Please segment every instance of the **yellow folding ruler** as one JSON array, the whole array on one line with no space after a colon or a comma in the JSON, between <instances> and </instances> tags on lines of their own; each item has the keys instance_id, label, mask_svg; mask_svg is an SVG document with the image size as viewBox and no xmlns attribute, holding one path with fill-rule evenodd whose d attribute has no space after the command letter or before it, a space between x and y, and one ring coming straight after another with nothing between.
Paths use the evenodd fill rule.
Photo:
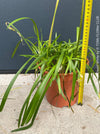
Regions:
<instances>
[{"instance_id":1,"label":"yellow folding ruler","mask_svg":"<svg viewBox=\"0 0 100 134\"><path fill-rule=\"evenodd\" d=\"M84 22L83 37L82 52L81 59L82 57L81 61L81 65L80 72L81 73L80 80L79 90L78 103L80 105L82 105L83 100L83 96L84 82L85 74L86 66L87 52L88 48L89 36L90 30L91 16L92 10L93 0L86 0L85 7L85 11Z\"/></svg>"}]
</instances>

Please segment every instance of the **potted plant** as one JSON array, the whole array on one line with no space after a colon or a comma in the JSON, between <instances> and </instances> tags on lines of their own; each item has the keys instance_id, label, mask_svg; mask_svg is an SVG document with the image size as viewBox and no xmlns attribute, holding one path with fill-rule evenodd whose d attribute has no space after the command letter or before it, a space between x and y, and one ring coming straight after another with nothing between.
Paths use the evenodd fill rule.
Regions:
<instances>
[{"instance_id":1,"label":"potted plant","mask_svg":"<svg viewBox=\"0 0 100 134\"><path fill-rule=\"evenodd\" d=\"M35 70L35 71L38 75L31 89L29 94L26 99L23 105L19 116L18 125L18 129L13 130L12 132L17 131L19 131L27 129L32 126L33 123L37 114L38 110L45 95L45 93L48 98L49 93L51 97L46 99L52 104L60 107L67 106L71 107L77 100L79 80L80 76L81 78L80 72L81 54L82 44L82 40L80 40L81 31L82 27L82 23L84 7L84 0L83 0L82 7L80 26L81 27L77 28L76 41L72 43L70 39L69 42L63 41L58 41L60 35L55 34L55 38L56 39L52 40L52 35L54 23L58 5L59 4L59 0L57 0L56 3L53 19L50 32L49 40L43 41L42 37L40 39L39 31L35 22L33 19L26 17L19 18L15 20L10 23L6 23L7 27L11 30L16 32L19 36L20 40L15 48L14 53L13 51L12 57L13 57L18 47L21 42L25 42L29 48L31 50L32 54L26 55L20 55L29 59L22 66L15 75L8 86L8 87L2 99L0 107L0 111L2 111L4 107L6 101L8 97L10 91L14 83L18 76L26 66L27 64L29 68L27 68L25 73L27 73L31 70ZM27 38L24 37L20 32L14 25L14 23L25 19L29 19L31 20L33 24L33 28L37 38L37 39L36 43L31 41L31 37ZM90 56L92 60L92 66L87 65L87 70L89 74L88 81L90 79L92 83L96 93L99 97L99 94L94 83L92 76L93 74L96 78L95 71L94 73L93 68L96 62L96 57L94 52L94 48L88 47L89 53L88 51L88 56ZM57 88L58 89L53 88L53 90L56 94L55 95L51 95L51 88L52 86ZM59 101L60 103L63 99L63 104L58 104ZM33 93L36 88L36 92L33 96ZM67 88L71 85L70 89ZM60 102L59 100L58 98L60 98Z\"/></svg>"}]
</instances>

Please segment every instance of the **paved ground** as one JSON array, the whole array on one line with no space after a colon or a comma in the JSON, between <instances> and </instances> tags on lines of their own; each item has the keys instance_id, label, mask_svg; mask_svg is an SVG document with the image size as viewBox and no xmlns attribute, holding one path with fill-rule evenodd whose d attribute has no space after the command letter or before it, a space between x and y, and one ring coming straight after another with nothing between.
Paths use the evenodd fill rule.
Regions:
<instances>
[{"instance_id":1,"label":"paved ground","mask_svg":"<svg viewBox=\"0 0 100 134\"><path fill-rule=\"evenodd\" d=\"M90 82L87 86L86 82L86 78L85 80L84 99L83 103L85 104L81 107L76 104L72 107L74 111L74 114L70 109L66 107L62 108L56 108L50 105L44 97L44 99L40 108L37 116L33 126L29 129L25 131L14 133L15 134L99 134L100 132L100 108L98 108L98 111L93 110L100 104L100 101L95 94ZM0 134L11 134L10 130L17 128L17 121L20 110L23 103L35 79L33 74L23 75L23 74L19 76L9 96L9 98L2 113L0 113ZM0 75L0 96L2 99L2 96L9 82L13 76L14 75ZM95 82L97 86L97 81L95 81ZM87 73L86 76L87 78Z\"/></svg>"}]
</instances>

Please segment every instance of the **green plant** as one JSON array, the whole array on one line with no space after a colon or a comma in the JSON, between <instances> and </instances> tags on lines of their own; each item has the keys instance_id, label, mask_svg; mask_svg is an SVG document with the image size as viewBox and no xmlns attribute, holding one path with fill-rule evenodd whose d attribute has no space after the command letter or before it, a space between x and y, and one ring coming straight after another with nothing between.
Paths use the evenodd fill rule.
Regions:
<instances>
[{"instance_id":1,"label":"green plant","mask_svg":"<svg viewBox=\"0 0 100 134\"><path fill-rule=\"evenodd\" d=\"M25 73L27 73L31 70L35 70L35 72L39 74L34 83L31 89L29 94L26 99L23 105L19 116L18 125L18 129L13 130L12 132L17 131L19 131L27 129L32 126L33 123L37 114L39 108L45 94L48 89L48 88L52 83L52 81L56 79L58 84L59 90L59 94L61 94L64 98L66 100L65 96L61 89L59 73L63 73L65 74L73 72L72 94L71 96L70 103L74 98L74 90L76 81L81 77L80 72L81 53L82 45L82 40L80 40L81 31L82 27L83 14L84 8L84 0L83 1L82 6L81 19L80 24L80 28L77 28L76 40L75 42L71 42L70 38L68 42L64 41L57 42L60 37L60 35L55 34L55 38L56 39L52 40L53 25L54 25L55 17L59 1L60 0L57 0L56 3L55 10L51 27L50 33L49 40L43 41L44 40L40 37L38 29L36 24L34 20L30 18L26 17L23 17L15 20L10 23L6 23L8 29L14 31L19 35L20 39L20 40L17 44L13 53L12 56L13 57L17 50L17 49L21 42L25 42L31 51L32 54L28 55L20 55L27 58L29 58L28 59L15 75L8 86L8 87L2 99L2 101L0 107L0 111L2 111L4 107L6 101L8 97L10 91L14 83L18 76L26 66L27 65L29 66L28 67ZM27 19L28 19L32 21L33 25L33 28L37 39L36 43L31 41L31 37L25 38L20 32L14 25L16 22ZM98 92L94 83L92 75L93 75L97 78L95 73L93 70L93 68L96 62L96 58L94 53L94 49L90 47L88 47L88 51L89 50L88 54L92 59L93 63L91 68L88 64L87 69L89 74L88 81L91 80L92 83L95 91L98 96L99 96ZM48 72L45 76L44 73L45 71L49 71ZM36 88L36 91L33 97L33 93ZM41 66L41 67L40 71L38 68Z\"/></svg>"}]
</instances>

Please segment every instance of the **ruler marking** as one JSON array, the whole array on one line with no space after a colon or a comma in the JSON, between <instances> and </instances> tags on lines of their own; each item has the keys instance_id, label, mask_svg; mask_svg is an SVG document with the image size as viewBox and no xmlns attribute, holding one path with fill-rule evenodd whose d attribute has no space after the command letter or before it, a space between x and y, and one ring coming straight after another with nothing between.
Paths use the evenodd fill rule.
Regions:
<instances>
[{"instance_id":1,"label":"ruler marking","mask_svg":"<svg viewBox=\"0 0 100 134\"><path fill-rule=\"evenodd\" d=\"M83 35L83 39L82 52L81 59L82 57L81 62L81 66L80 71L81 75L80 78L79 93L78 100L78 104L81 104L82 105L83 98L83 94L84 82L85 73L86 65L87 54L88 44L89 39L90 25L91 19L92 5L93 0L86 0L85 9L84 24Z\"/></svg>"}]
</instances>

